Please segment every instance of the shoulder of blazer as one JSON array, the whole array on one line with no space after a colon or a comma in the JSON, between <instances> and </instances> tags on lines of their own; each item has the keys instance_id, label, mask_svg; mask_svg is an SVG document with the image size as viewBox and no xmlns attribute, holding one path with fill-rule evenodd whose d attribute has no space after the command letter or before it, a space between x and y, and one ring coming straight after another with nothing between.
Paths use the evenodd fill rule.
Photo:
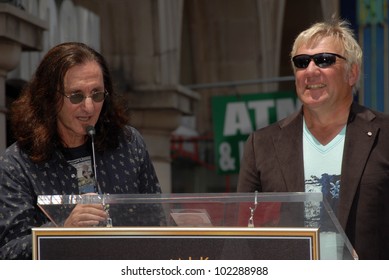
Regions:
<instances>
[{"instance_id":1,"label":"shoulder of blazer","mask_svg":"<svg viewBox=\"0 0 389 280\"><path fill-rule=\"evenodd\" d=\"M290 132L302 127L302 120L303 116L302 109L301 107L300 110L298 110L290 115L276 122L269 125L256 130L251 134L256 135L260 135L264 136L265 135L269 136L272 135L274 136L283 131L288 132Z\"/></svg>"},{"instance_id":2,"label":"shoulder of blazer","mask_svg":"<svg viewBox=\"0 0 389 280\"><path fill-rule=\"evenodd\" d=\"M253 132L251 137L254 139L263 139L267 138L278 143L292 143L288 140L299 138L302 134L303 118L303 114L301 109L300 109L285 118Z\"/></svg>"},{"instance_id":3,"label":"shoulder of blazer","mask_svg":"<svg viewBox=\"0 0 389 280\"><path fill-rule=\"evenodd\" d=\"M382 113L377 112L371 109L357 103L358 102L353 102L351 106L350 113L348 121L348 123L352 122L358 119L363 120L369 122L375 119L378 115L386 116L386 118L389 118L389 115L386 115Z\"/></svg>"},{"instance_id":4,"label":"shoulder of blazer","mask_svg":"<svg viewBox=\"0 0 389 280\"><path fill-rule=\"evenodd\" d=\"M300 109L283 119L278 122L277 124L278 124L280 128L283 128L288 126L296 121L298 122L302 121L303 115L302 106Z\"/></svg>"}]
</instances>

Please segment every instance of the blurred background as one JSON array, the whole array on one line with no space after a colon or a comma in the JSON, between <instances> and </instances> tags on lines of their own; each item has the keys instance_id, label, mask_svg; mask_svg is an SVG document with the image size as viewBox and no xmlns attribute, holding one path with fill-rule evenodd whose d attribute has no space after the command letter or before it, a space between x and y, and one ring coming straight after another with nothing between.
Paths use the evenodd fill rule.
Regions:
<instances>
[{"instance_id":1,"label":"blurred background","mask_svg":"<svg viewBox=\"0 0 389 280\"><path fill-rule=\"evenodd\" d=\"M0 153L14 141L8 122L8 108L18 96L22 87L31 77L40 60L48 49L59 43L69 41L79 41L89 44L104 55L110 66L117 91L127 97L131 118L131 124L141 132L145 139L164 192L235 192L243 144L250 132L280 119L300 108L294 93L294 80L289 55L294 39L299 32L316 22L329 19L334 16L348 20L365 53L361 88L355 97L360 103L380 111L389 112L388 4L389 0L161 0L0 0Z\"/></svg>"}]
</instances>

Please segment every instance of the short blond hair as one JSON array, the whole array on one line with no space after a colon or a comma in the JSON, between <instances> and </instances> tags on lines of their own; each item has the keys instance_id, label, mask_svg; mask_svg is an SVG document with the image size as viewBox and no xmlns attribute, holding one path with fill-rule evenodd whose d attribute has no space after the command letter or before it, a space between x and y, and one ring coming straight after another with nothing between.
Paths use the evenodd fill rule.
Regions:
<instances>
[{"instance_id":1,"label":"short blond hair","mask_svg":"<svg viewBox=\"0 0 389 280\"><path fill-rule=\"evenodd\" d=\"M296 55L297 50L303 45L312 46L320 42L323 38L330 37L332 38L342 46L344 53L340 54L347 59L347 64L348 70L353 64L357 65L360 70L362 66L362 50L357 41L351 28L350 29L350 24L347 20L332 19L331 21L325 22L319 22L312 25L307 29L301 32L296 38L293 45L291 53L291 58ZM358 87L360 78L360 73L359 75L355 87ZM294 70L294 66L292 62L292 66Z\"/></svg>"}]
</instances>

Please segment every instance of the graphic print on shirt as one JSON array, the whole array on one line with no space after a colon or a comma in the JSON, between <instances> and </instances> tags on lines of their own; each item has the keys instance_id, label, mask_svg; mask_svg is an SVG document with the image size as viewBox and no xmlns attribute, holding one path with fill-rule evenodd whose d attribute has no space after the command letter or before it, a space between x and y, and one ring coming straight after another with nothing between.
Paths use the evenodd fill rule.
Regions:
<instances>
[{"instance_id":1,"label":"graphic print on shirt","mask_svg":"<svg viewBox=\"0 0 389 280\"><path fill-rule=\"evenodd\" d=\"M341 183L341 174L342 160L345 140L346 126L327 144L323 145L311 134L304 120L303 133L303 139L305 190L306 193L322 193L323 197L332 209L336 216L337 212ZM322 216L326 213L322 203L314 201L307 201L305 204L305 225L309 227L321 227L321 230L324 230L324 223L330 219Z\"/></svg>"},{"instance_id":2,"label":"graphic print on shirt","mask_svg":"<svg viewBox=\"0 0 389 280\"><path fill-rule=\"evenodd\" d=\"M323 196L327 201L331 207L334 212L337 213L338 202L339 198L340 184L340 175L331 175L324 173L319 177L312 175L311 178L305 181L305 191L308 193L322 192ZM319 227L323 212L321 210L321 203L319 202L309 201L305 203L305 226L310 227Z\"/></svg>"},{"instance_id":3,"label":"graphic print on shirt","mask_svg":"<svg viewBox=\"0 0 389 280\"><path fill-rule=\"evenodd\" d=\"M91 158L92 157L88 156L86 157L82 157L77 159L71 160L68 162L72 165L77 169L77 174L79 190L79 194L92 193L96 192L95 187L95 182L91 164Z\"/></svg>"}]
</instances>

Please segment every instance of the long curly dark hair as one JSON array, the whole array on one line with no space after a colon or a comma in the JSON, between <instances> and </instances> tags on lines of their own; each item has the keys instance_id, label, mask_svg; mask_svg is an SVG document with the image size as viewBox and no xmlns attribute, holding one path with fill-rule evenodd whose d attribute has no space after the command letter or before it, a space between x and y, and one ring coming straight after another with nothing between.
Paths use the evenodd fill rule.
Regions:
<instances>
[{"instance_id":1,"label":"long curly dark hair","mask_svg":"<svg viewBox=\"0 0 389 280\"><path fill-rule=\"evenodd\" d=\"M103 151L116 148L118 146L119 136L123 128L129 121L129 116L122 98L115 93L111 76L108 66L103 56L90 47L82 43L76 42L68 42L53 47L43 58L31 80L23 90L20 97L12 104L11 111L11 123L14 135L20 148L28 154L32 161L37 162L41 162L50 158L54 150L62 148L62 142L57 131L57 116L64 100L64 77L66 73L71 67L83 64L89 61L96 61L100 66L102 70L105 89L110 93L105 100L98 120L95 127L96 131L95 144L97 151Z\"/></svg>"}]
</instances>

